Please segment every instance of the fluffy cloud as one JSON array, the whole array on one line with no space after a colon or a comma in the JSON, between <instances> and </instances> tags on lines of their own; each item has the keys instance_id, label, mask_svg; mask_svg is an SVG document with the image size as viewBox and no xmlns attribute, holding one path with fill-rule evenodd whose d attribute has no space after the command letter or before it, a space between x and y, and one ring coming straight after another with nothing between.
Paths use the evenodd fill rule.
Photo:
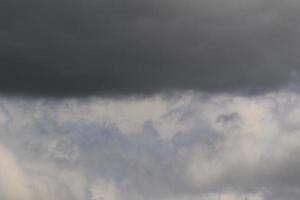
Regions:
<instances>
[{"instance_id":1,"label":"fluffy cloud","mask_svg":"<svg viewBox=\"0 0 300 200\"><path fill-rule=\"evenodd\" d=\"M299 172L300 162L298 155L300 151L299 138L299 112L300 96L296 93L282 91L255 97L249 97L226 95L212 95L188 93L171 99L158 96L152 98L115 100L109 99L80 99L52 100L35 99L23 100L11 98L1 98L0 107L1 141L5 148L1 146L0 157L1 161L0 188L4 200L17 199L51 199L124 200L171 200L215 199L234 200L246 199L253 200L264 200L299 199L298 189L300 184Z\"/></svg>"},{"instance_id":2,"label":"fluffy cloud","mask_svg":"<svg viewBox=\"0 0 300 200\"><path fill-rule=\"evenodd\" d=\"M0 198L2 199L9 200L7 199L14 200L22 200L20 199L28 200L32 199L32 194L30 188L29 178L25 175L22 169L21 169L14 156L9 150L2 146L0 146Z\"/></svg>"}]
</instances>

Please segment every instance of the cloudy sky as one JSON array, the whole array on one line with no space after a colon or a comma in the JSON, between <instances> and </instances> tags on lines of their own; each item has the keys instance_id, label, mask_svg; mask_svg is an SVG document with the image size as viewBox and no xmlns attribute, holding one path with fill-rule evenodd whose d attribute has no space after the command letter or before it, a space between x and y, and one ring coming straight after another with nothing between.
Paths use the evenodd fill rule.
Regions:
<instances>
[{"instance_id":1,"label":"cloudy sky","mask_svg":"<svg viewBox=\"0 0 300 200\"><path fill-rule=\"evenodd\" d=\"M0 0L0 200L300 200L300 195L300 51L300 3L294 0L69 0Z\"/></svg>"}]
</instances>

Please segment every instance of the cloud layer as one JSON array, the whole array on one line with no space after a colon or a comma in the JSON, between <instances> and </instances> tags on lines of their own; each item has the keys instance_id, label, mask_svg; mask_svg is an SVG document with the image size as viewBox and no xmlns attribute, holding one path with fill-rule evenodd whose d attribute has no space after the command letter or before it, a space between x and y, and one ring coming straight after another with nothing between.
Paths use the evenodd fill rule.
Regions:
<instances>
[{"instance_id":1,"label":"cloud layer","mask_svg":"<svg viewBox=\"0 0 300 200\"><path fill-rule=\"evenodd\" d=\"M300 198L299 189L300 184L299 171L300 163L299 156L300 148L299 143L300 95L289 92L277 92L254 97L243 97L228 95L185 94L177 98L165 99L159 96L145 99L125 99L121 100L99 99L37 100L24 100L2 97L0 101L0 194L2 200L36 200L40 199L83 200L223 200L280 200L284 199L295 200Z\"/></svg>"},{"instance_id":2,"label":"cloud layer","mask_svg":"<svg viewBox=\"0 0 300 200\"><path fill-rule=\"evenodd\" d=\"M294 0L190 0L31 0L1 0L0 8L0 200L258 200L298 200L300 183L300 141L299 48L299 20L300 3ZM173 96L165 95L172 91ZM135 95L144 96L137 99Z\"/></svg>"},{"instance_id":3,"label":"cloud layer","mask_svg":"<svg viewBox=\"0 0 300 200\"><path fill-rule=\"evenodd\" d=\"M244 0L240 1L232 0L205 0L201 1L191 0L178 1L170 0L150 1L142 0L93 0L89 1L75 0L31 0L26 2L19 0L2 0L0 10L1 15L0 38L0 92L8 94L63 96L149 94L169 90L181 90L188 89L212 92L265 92L284 85L299 75L299 66L298 22L300 5L297 1Z\"/></svg>"}]
</instances>

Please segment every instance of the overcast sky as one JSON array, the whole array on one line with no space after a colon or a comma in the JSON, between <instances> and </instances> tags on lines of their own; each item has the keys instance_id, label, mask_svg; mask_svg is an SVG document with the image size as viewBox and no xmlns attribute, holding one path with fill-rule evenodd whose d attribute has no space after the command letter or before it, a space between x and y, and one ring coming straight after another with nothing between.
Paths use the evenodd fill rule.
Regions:
<instances>
[{"instance_id":1,"label":"overcast sky","mask_svg":"<svg viewBox=\"0 0 300 200\"><path fill-rule=\"evenodd\" d=\"M300 3L294 0L69 0L0 0L0 200L300 200L300 76L299 58L300 46L299 33Z\"/></svg>"},{"instance_id":2,"label":"overcast sky","mask_svg":"<svg viewBox=\"0 0 300 200\"><path fill-rule=\"evenodd\" d=\"M300 2L293 0L280 1L276 0L138 0L27 0L1 0L0 11L1 15L0 24L0 92L4 94L20 94L40 96L80 96L153 94L167 90L183 90L190 89L208 92L235 92L255 94L277 89L293 80L297 79L299 72L299 63L298 56L300 44L298 40L299 30L298 20Z\"/></svg>"}]
</instances>

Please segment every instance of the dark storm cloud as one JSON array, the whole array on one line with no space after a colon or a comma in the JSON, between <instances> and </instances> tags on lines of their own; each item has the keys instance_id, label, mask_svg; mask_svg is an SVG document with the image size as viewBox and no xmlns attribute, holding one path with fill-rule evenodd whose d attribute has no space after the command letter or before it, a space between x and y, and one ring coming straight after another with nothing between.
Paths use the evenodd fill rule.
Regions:
<instances>
[{"instance_id":1,"label":"dark storm cloud","mask_svg":"<svg viewBox=\"0 0 300 200\"><path fill-rule=\"evenodd\" d=\"M205 0L201 1L191 0L180 1L172 0L125 0L91 0L87 1L75 0L32 0L28 1L14 0L0 0L0 92L7 94L66 96L76 96L114 94L148 94L162 91L166 89L191 89L211 92L228 91L258 92L273 89L283 85L298 74L299 33L298 23L300 4L290 0L285 2L261 0L252 1L248 0L239 1L231 0Z\"/></svg>"}]
</instances>

